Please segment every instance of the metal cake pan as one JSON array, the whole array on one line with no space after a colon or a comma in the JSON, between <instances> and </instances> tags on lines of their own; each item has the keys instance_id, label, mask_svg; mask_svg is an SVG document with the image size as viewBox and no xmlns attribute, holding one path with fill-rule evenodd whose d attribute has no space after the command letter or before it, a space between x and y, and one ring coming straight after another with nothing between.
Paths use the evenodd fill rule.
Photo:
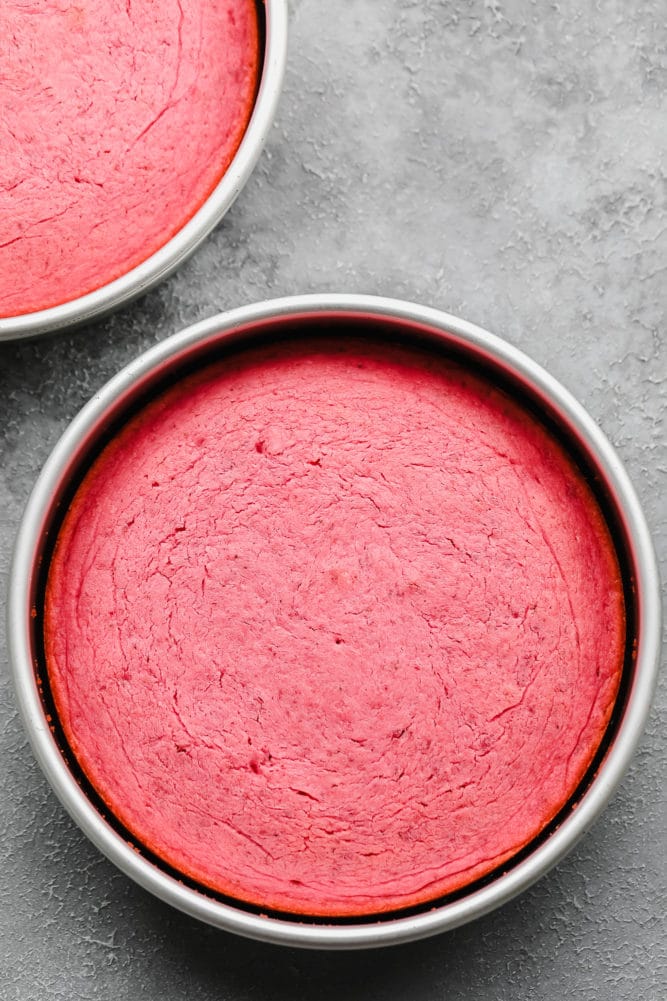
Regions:
<instances>
[{"instance_id":1,"label":"metal cake pan","mask_svg":"<svg viewBox=\"0 0 667 1001\"><path fill-rule=\"evenodd\" d=\"M269 134L280 96L287 56L287 0L256 0L263 15L263 50L258 90L252 114L242 141L231 163L215 188L198 211L166 244L140 264L116 279L87 294L47 309L0 319L0 341L31 337L83 324L97 319L127 304L166 278L192 254L225 215L248 180Z\"/></svg>"},{"instance_id":2,"label":"metal cake pan","mask_svg":"<svg viewBox=\"0 0 667 1001\"><path fill-rule=\"evenodd\" d=\"M621 780L642 733L656 681L660 633L660 596L658 574L650 537L638 499L619 458L599 428L567 390L527 356L498 337L453 316L415 304L370 296L324 294L280 299L240 308L198 323L160 343L128 365L94 396L69 426L46 463L29 500L18 534L10 578L8 629L11 665L18 704L34 753L59 799L88 837L125 873L158 897L185 912L220 928L263 941L310 948L351 949L402 943L448 930L485 914L522 892L558 862L595 821ZM41 691L38 638L40 589L47 553L73 485L108 432L140 401L145 400L157 386L230 347L314 329L324 323L329 331L345 327L430 344L478 367L526 401L564 440L597 487L624 569L630 628L627 679L610 737L584 787L548 831L502 871L466 892L411 914L341 923L266 915L223 901L178 879L151 861L106 821L69 768L52 729Z\"/></svg>"}]
</instances>

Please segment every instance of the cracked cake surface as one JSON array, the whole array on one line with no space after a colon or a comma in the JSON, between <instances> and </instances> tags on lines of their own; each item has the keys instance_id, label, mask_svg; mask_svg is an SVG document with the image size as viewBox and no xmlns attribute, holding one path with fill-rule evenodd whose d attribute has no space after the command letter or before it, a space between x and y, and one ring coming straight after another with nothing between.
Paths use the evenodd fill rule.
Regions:
<instances>
[{"instance_id":1,"label":"cracked cake surface","mask_svg":"<svg viewBox=\"0 0 667 1001\"><path fill-rule=\"evenodd\" d=\"M259 67L258 16L254 0L90 0L78 5L56 0L32 4L3 0L0 27L0 317L17 316L62 304L109 283L152 256L192 218L221 179L240 144L252 111Z\"/></svg>"},{"instance_id":2,"label":"cracked cake surface","mask_svg":"<svg viewBox=\"0 0 667 1001\"><path fill-rule=\"evenodd\" d=\"M445 359L416 349L351 340L303 339L235 353L166 390L130 419L89 468L65 516L49 570L45 601L45 651L50 685L66 739L87 777L109 809L136 839L175 869L208 888L262 908L333 917L379 913L430 902L495 870L532 841L568 803L596 754L610 718L620 683L625 637L623 594L617 557L604 519L584 478L558 442L528 411L484 379Z\"/></svg>"}]
</instances>

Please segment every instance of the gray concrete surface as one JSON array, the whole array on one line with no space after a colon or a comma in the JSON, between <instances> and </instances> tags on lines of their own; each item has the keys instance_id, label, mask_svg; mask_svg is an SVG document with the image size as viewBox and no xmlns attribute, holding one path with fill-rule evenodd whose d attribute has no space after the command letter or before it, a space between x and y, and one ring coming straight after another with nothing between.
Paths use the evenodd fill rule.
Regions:
<instances>
[{"instance_id":1,"label":"gray concrete surface","mask_svg":"<svg viewBox=\"0 0 667 1001\"><path fill-rule=\"evenodd\" d=\"M11 547L23 505L44 458L69 420L96 388L141 350L186 324L233 305L288 293L335 289L392 294L446 309L499 333L535 357L580 398L619 449L644 504L664 572L667 558L667 449L665 441L667 342L665 328L667 152L667 8L664 0L601 0L597 3L537 0L292 0L289 68L276 126L256 172L223 224L178 275L137 303L95 327L35 342L0 346L0 586L4 598ZM564 862L521 898L475 924L428 941L375 954L306 954L245 942L197 924L152 899L103 860L63 813L31 757L12 701L3 634L0 647L0 999L234 999L528 999L659 999L667 996L666 827L667 690L661 682L645 739L624 782L600 821Z\"/></svg>"}]
</instances>

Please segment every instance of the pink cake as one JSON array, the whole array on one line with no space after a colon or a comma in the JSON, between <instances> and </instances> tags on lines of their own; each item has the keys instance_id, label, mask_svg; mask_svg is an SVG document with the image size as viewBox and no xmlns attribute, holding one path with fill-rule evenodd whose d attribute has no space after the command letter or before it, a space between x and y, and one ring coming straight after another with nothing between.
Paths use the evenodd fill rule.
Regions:
<instances>
[{"instance_id":1,"label":"pink cake","mask_svg":"<svg viewBox=\"0 0 667 1001\"><path fill-rule=\"evenodd\" d=\"M102 452L82 482L62 525L47 581L45 635L48 676L64 733L84 772L110 810L133 836L175 869L204 886L264 909L330 917L368 915L427 903L491 873L531 842L570 800L596 753L612 713L621 675L625 637L624 607L619 567L610 535L589 487L561 447L531 415L477 375L420 351L347 340L341 344L303 340L241 353L183 381L145 407Z\"/></svg>"},{"instance_id":2,"label":"pink cake","mask_svg":"<svg viewBox=\"0 0 667 1001\"><path fill-rule=\"evenodd\" d=\"M0 317L16 316L59 305L97 289L131 270L158 250L192 218L220 180L234 156L250 119L258 77L259 47L255 0L91 0L78 4L47 0L36 5L3 0L0 37Z\"/></svg>"}]
</instances>

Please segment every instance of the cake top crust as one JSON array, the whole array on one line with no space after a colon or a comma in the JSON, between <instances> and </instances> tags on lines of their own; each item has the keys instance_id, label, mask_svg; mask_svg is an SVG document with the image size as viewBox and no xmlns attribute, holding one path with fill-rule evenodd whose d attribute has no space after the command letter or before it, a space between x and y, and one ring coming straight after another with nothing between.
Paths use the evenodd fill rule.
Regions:
<instances>
[{"instance_id":1,"label":"cake top crust","mask_svg":"<svg viewBox=\"0 0 667 1001\"><path fill-rule=\"evenodd\" d=\"M203 887L264 909L332 917L382 913L431 902L495 871L540 834L572 797L595 756L611 716L620 683L625 640L623 593L614 545L591 490L565 450L527 410L479 376L435 354L351 338L335 341L304 339L236 353L165 391L128 422L90 467L65 516L49 571L45 603L45 651L50 684L65 737L86 775L110 810L139 843Z\"/></svg>"},{"instance_id":2,"label":"cake top crust","mask_svg":"<svg viewBox=\"0 0 667 1001\"><path fill-rule=\"evenodd\" d=\"M71 301L120 277L155 253L193 217L225 173L243 137L252 110L259 68L259 39L255 0L163 0L90 0L80 5L54 0L35 5L3 0L0 27L0 317L18 316Z\"/></svg>"}]
</instances>

